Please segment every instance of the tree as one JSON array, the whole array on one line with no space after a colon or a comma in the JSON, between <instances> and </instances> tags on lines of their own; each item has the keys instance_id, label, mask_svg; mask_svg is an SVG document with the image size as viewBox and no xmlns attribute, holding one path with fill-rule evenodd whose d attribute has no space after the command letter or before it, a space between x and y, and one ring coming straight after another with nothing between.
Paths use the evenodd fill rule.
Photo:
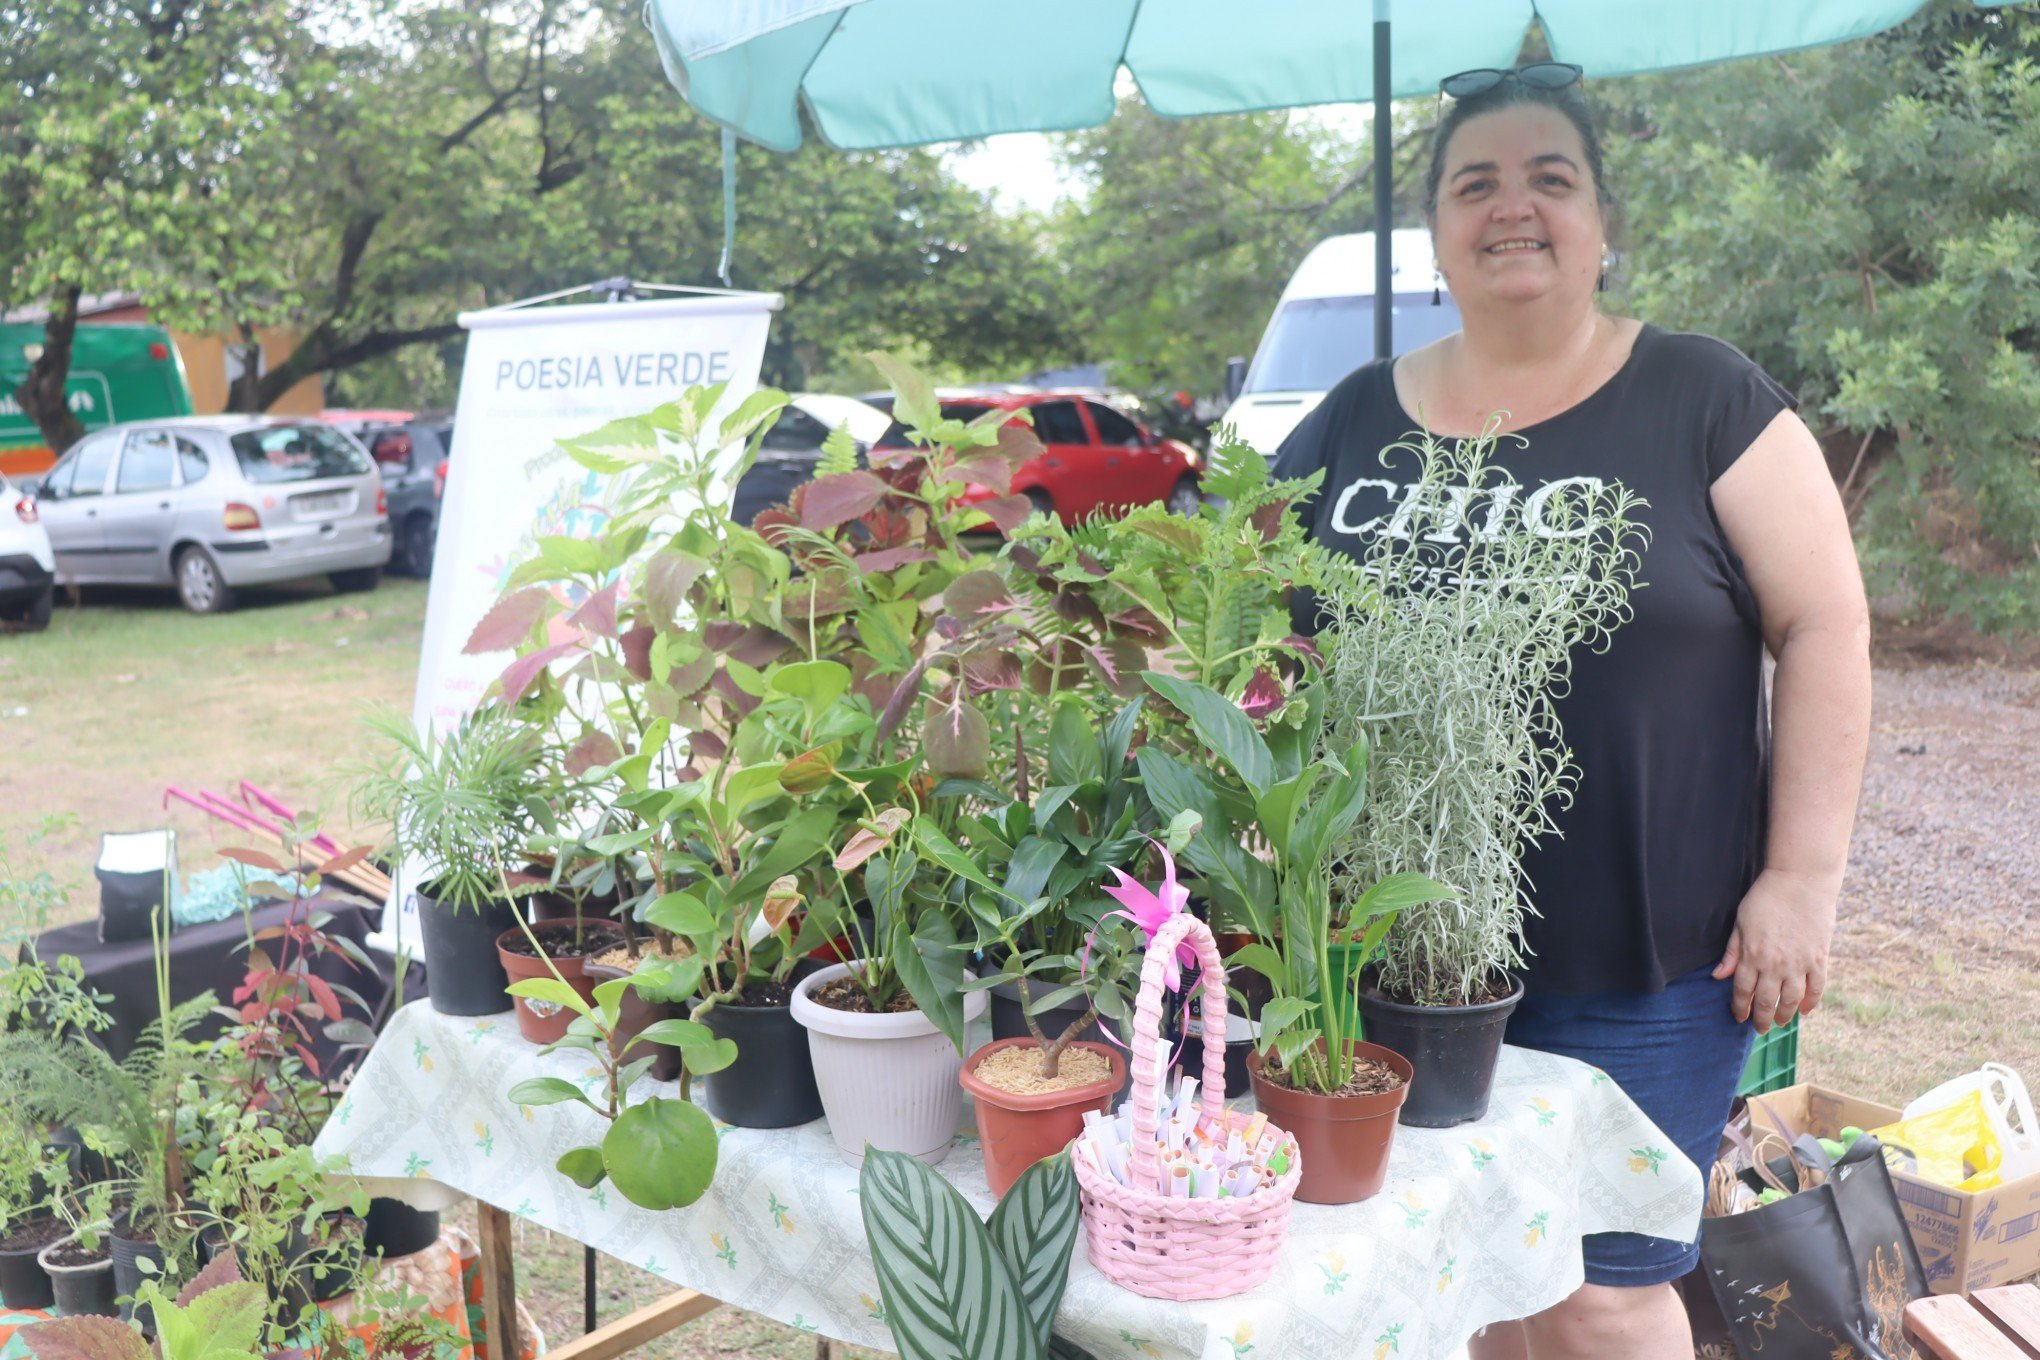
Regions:
<instances>
[{"instance_id":1,"label":"tree","mask_svg":"<svg viewBox=\"0 0 2040 1360\"><path fill-rule=\"evenodd\" d=\"M1061 158L1087 191L1080 202L1065 204L1052 222L1055 241L1073 281L1074 315L1092 356L1110 359L1115 379L1132 386L1210 389L1228 356L1250 354L1284 283L1311 247L1332 234L1371 229L1371 153L1296 114L1278 113L1166 120L1130 97L1107 125L1060 137ZM1399 224L1418 223L1414 191L1430 110L1413 102L1398 128L1395 152Z\"/></svg>"},{"instance_id":2,"label":"tree","mask_svg":"<svg viewBox=\"0 0 2040 1360\"><path fill-rule=\"evenodd\" d=\"M1626 267L1638 314L1667 325L1711 332L1742 346L1803 398L1808 419L1840 447L1835 469L1855 516L1867 576L1885 603L1955 611L1988 628L2040 626L2040 14L2026 7L1985 10L1946 4L1884 36L1834 49L1600 87L1612 115L1612 179L1629 196L1636 247Z\"/></svg>"},{"instance_id":3,"label":"tree","mask_svg":"<svg viewBox=\"0 0 2040 1360\"><path fill-rule=\"evenodd\" d=\"M243 155L268 116L290 60L296 20L271 0L0 0L0 26L9 36L0 50L0 307L42 302L48 307L43 348L14 396L59 452L84 433L64 398L80 294L110 284L143 292L161 319L200 329L231 313L268 320L266 297L280 282L272 252L276 232L263 200L261 167Z\"/></svg>"}]
</instances>

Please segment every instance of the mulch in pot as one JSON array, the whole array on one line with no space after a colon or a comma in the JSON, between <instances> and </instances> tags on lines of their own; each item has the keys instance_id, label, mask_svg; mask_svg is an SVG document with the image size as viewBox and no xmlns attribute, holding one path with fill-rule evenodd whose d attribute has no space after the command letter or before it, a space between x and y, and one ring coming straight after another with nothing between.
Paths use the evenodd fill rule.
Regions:
<instances>
[{"instance_id":1,"label":"mulch in pot","mask_svg":"<svg viewBox=\"0 0 2040 1360\"><path fill-rule=\"evenodd\" d=\"M834 980L813 990L809 995L818 1004L838 1011L867 1014L876 1013L863 989L850 979L843 978ZM885 1007L884 1013L891 1014L913 1012L920 1010L909 993L902 987Z\"/></svg>"},{"instance_id":2,"label":"mulch in pot","mask_svg":"<svg viewBox=\"0 0 2040 1360\"><path fill-rule=\"evenodd\" d=\"M1275 1085L1313 1095L1329 1095L1334 1097L1379 1095L1393 1092L1404 1084L1402 1077L1386 1064L1364 1056L1357 1059L1346 1083L1334 1092L1324 1093L1297 1085L1289 1071L1264 1067L1264 1077Z\"/></svg>"}]
</instances>

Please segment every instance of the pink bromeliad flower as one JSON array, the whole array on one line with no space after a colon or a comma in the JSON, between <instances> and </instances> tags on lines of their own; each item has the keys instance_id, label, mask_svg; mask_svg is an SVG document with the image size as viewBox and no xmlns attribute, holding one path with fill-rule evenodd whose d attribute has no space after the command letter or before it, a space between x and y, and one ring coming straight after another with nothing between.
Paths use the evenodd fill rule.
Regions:
<instances>
[{"instance_id":1,"label":"pink bromeliad flower","mask_svg":"<svg viewBox=\"0 0 2040 1360\"><path fill-rule=\"evenodd\" d=\"M1106 914L1130 920L1140 927L1150 943L1169 919L1188 910L1189 890L1177 881L1175 862L1165 846L1151 841L1161 853L1165 864L1165 874L1158 892L1133 879L1116 867L1111 870L1118 879L1118 886L1105 886L1104 891L1120 903L1122 909ZM1170 991L1181 991L1183 967L1196 968L1198 963L1197 951L1187 942L1180 944L1167 966L1165 975Z\"/></svg>"}]
</instances>

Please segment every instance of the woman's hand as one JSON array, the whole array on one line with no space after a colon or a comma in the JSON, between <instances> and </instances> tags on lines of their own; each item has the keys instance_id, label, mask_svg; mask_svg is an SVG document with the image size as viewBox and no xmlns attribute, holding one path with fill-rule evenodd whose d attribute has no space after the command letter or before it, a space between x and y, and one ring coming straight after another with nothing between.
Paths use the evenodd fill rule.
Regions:
<instances>
[{"instance_id":1,"label":"woman's hand","mask_svg":"<svg viewBox=\"0 0 2040 1360\"><path fill-rule=\"evenodd\" d=\"M1759 1035L1817 1007L1826 986L1828 958L1835 921L1839 882L1835 877L1768 868L1760 874L1740 904L1736 925L1724 956L1712 974L1718 980L1735 977L1732 1013L1738 1022L1753 1020Z\"/></svg>"}]
</instances>

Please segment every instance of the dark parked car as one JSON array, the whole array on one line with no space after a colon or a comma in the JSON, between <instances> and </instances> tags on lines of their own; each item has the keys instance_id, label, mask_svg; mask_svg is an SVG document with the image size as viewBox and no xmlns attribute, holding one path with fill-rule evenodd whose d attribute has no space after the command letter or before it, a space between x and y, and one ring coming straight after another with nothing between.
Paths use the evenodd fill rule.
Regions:
<instances>
[{"instance_id":1,"label":"dark parked car","mask_svg":"<svg viewBox=\"0 0 2040 1360\"><path fill-rule=\"evenodd\" d=\"M796 394L763 438L757 460L735 488L732 513L737 522L749 525L760 511L785 502L796 487L813 478L823 442L834 428L845 425L862 455L891 422L884 412L854 398L824 394Z\"/></svg>"},{"instance_id":2,"label":"dark parked car","mask_svg":"<svg viewBox=\"0 0 2040 1360\"><path fill-rule=\"evenodd\" d=\"M451 447L452 421L434 420L401 410L328 410L320 418L346 431L369 450L379 469L388 498L390 524L394 538L389 570L422 579L429 577L434 556L439 508L444 490Z\"/></svg>"}]
</instances>

